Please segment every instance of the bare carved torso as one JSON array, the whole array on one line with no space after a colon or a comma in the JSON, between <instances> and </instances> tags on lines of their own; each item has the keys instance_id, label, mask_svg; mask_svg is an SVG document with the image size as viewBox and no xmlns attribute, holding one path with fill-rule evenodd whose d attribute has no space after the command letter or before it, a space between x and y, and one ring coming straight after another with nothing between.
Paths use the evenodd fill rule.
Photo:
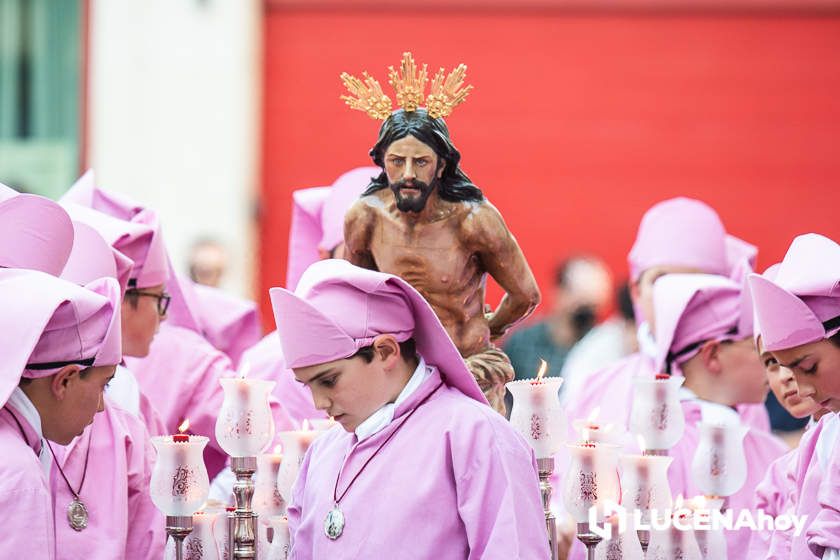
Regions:
<instances>
[{"instance_id":1,"label":"bare carved torso","mask_svg":"<svg viewBox=\"0 0 840 560\"><path fill-rule=\"evenodd\" d=\"M464 358L483 351L491 346L491 337L497 335L484 313L485 275L490 272L508 292L520 297L523 291L518 286L532 286L533 296L525 296L526 303L513 312L512 319L500 317L503 330L530 312L540 296L532 275L518 247L495 209L487 202L448 202L437 199L431 211L420 216L397 210L393 195L387 188L358 201L348 214L345 234L348 258L355 264L400 276L417 289L431 305Z\"/></svg>"}]
</instances>

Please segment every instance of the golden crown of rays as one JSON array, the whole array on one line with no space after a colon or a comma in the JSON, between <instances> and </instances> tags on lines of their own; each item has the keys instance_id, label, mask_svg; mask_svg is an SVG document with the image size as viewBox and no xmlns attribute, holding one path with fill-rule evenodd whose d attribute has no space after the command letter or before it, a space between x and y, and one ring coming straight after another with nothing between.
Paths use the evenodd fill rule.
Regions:
<instances>
[{"instance_id":1,"label":"golden crown of rays","mask_svg":"<svg viewBox=\"0 0 840 560\"><path fill-rule=\"evenodd\" d=\"M465 64L460 64L446 76L444 68L440 68L432 80L431 89L425 100L428 113L432 118L448 117L455 107L464 102L469 92L473 89L472 85L463 86L467 68ZM340 77L350 94L341 96L349 107L366 113L372 118L379 120L388 119L393 109L392 101L383 91L378 81L364 71L363 80L344 72ZM398 73L393 66L389 66L389 82L396 92L397 105L407 112L414 111L423 104L425 88L428 80L426 63L419 72L411 52L404 52Z\"/></svg>"}]
</instances>

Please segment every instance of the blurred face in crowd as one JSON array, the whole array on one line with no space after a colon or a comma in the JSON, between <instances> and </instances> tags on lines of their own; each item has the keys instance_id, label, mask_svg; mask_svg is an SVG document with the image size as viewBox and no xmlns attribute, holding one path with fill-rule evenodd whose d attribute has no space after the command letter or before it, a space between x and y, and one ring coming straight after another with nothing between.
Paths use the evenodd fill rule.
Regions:
<instances>
[{"instance_id":1,"label":"blurred face in crowd","mask_svg":"<svg viewBox=\"0 0 840 560\"><path fill-rule=\"evenodd\" d=\"M604 263L594 258L579 258L568 263L563 279L557 286L554 301L554 314L568 319L577 340L594 326L598 318L604 311L611 299L613 290L611 274Z\"/></svg>"},{"instance_id":2,"label":"blurred face in crowd","mask_svg":"<svg viewBox=\"0 0 840 560\"><path fill-rule=\"evenodd\" d=\"M798 390L798 394L801 399L810 398L820 406L834 412L840 412L840 347L830 340L822 340L817 342L807 344L783 350L775 350L771 352L780 366L792 370Z\"/></svg>"}]
</instances>

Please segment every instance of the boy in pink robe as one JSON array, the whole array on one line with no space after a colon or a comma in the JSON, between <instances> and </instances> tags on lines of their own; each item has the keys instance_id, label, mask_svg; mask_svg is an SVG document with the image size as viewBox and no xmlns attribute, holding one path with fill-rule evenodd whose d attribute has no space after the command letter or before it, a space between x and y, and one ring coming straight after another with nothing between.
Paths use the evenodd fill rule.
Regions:
<instances>
[{"instance_id":1,"label":"boy in pink robe","mask_svg":"<svg viewBox=\"0 0 840 560\"><path fill-rule=\"evenodd\" d=\"M56 510L56 542L60 558L110 559L117 551L121 558L136 560L159 558L163 552L165 537L163 517L151 501L148 488L155 457L146 425L150 422L157 430L163 430L162 424L145 395L141 393L131 372L118 366L119 383L108 385L104 410L82 436L74 439L67 447L55 446L56 460L69 480L77 480L88 477L98 482L85 488L90 523L85 531L76 531L63 522L64 513L61 508ZM75 238L72 253L62 273L62 278L83 284L93 277L108 277L118 279L123 299L130 278L142 273L135 270L133 261L109 245L94 228L81 221L74 221ZM50 485L57 504L72 499L69 488L54 469ZM119 229L125 224L90 210L84 216L102 229L104 221ZM75 216L79 214L78 207L69 207ZM124 385L133 381L133 388L126 389ZM123 391L116 396L113 391Z\"/></svg>"},{"instance_id":2,"label":"boy in pink robe","mask_svg":"<svg viewBox=\"0 0 840 560\"><path fill-rule=\"evenodd\" d=\"M344 173L329 187L316 187L298 190L293 193L292 220L289 241L289 251L286 288L294 290L301 275L308 266L322 259L343 257L344 227L344 217L347 211L375 177L381 172L380 168L367 166L354 169ZM243 363L247 362L251 376L277 381L273 393L282 403L293 419L299 423L309 419L323 418L325 414L314 407L310 390L295 381L293 372L286 367L277 332L273 331L265 336L260 342L248 350L243 357Z\"/></svg>"},{"instance_id":3,"label":"boy in pink robe","mask_svg":"<svg viewBox=\"0 0 840 560\"><path fill-rule=\"evenodd\" d=\"M103 391L121 357L120 342L119 288L113 279L103 279L82 287L38 271L0 268L0 328L4 334L0 339L0 405L0 444L5 458L0 464L0 483L3 487L0 509L3 537L0 541L0 558L56 559L54 508L62 508L66 513L62 522L83 525L86 521L84 488L74 479L76 494L71 501L54 504L50 494L49 478L51 470L59 468L53 461L50 441L64 445L82 432L103 409ZM96 483L88 480L88 487Z\"/></svg>"},{"instance_id":4,"label":"boy in pink robe","mask_svg":"<svg viewBox=\"0 0 840 560\"><path fill-rule=\"evenodd\" d=\"M825 237L815 234L807 234L794 239L784 259L771 278L752 274L749 279L763 343L780 365L794 372L799 398L811 398L829 411L811 431L813 436L803 440L798 449L796 471L797 491L794 497L796 514L807 516L806 531L799 536L778 531L772 534L770 552L773 558L787 557L796 559L813 558L840 558L840 515L837 508L838 484L840 480L840 456L836 442L840 429L836 415L840 408L840 298L840 245Z\"/></svg>"},{"instance_id":5,"label":"boy in pink robe","mask_svg":"<svg viewBox=\"0 0 840 560\"><path fill-rule=\"evenodd\" d=\"M316 406L334 417L338 425L314 441L303 461L288 510L292 540L291 559L333 558L470 559L550 558L533 451L502 417L494 413L433 310L417 291L398 277L356 267L343 260L327 260L312 265L301 278L295 293L276 287L270 293L284 354L297 379L311 387Z\"/></svg>"},{"instance_id":6,"label":"boy in pink robe","mask_svg":"<svg viewBox=\"0 0 840 560\"><path fill-rule=\"evenodd\" d=\"M636 376L652 376L657 373L655 365L656 344L653 334L655 330L652 296L654 282L662 275L674 273L705 273L731 277L736 280L743 274L744 262L753 263L757 252L755 247L727 234L717 213L702 201L679 197L658 203L649 209L642 218L635 242L628 256L631 279L631 290L639 332L639 351L589 376L577 394L561 394L570 421L587 418L595 407L601 407L599 421L627 427L633 396L632 379ZM769 431L769 417L763 404L739 405L739 413L750 426Z\"/></svg>"},{"instance_id":7,"label":"boy in pink robe","mask_svg":"<svg viewBox=\"0 0 840 560\"><path fill-rule=\"evenodd\" d=\"M764 402L768 391L767 380L754 348L752 311L749 296L740 284L721 276L698 274L669 274L655 281L653 296L658 354L655 366L658 371L675 372L679 368L685 379L680 398L685 416L685 430L681 439L668 453L674 459L669 469L669 480L672 494L689 498L701 494L691 473L691 465L700 441L699 422L742 425L742 420L735 407L740 404ZM770 465L788 450L783 442L769 432L750 427L742 442L747 460L747 474L745 484L727 499L727 507L737 514L742 510L754 510L755 490ZM729 557L734 558L748 548L751 532L748 528L725 532Z\"/></svg>"}]
</instances>

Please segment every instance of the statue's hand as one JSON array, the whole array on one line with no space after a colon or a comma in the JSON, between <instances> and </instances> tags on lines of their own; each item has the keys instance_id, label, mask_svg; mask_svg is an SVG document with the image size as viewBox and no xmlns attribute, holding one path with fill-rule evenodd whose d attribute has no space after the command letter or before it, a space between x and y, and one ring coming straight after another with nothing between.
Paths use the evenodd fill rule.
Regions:
<instances>
[{"instance_id":1,"label":"statue's hand","mask_svg":"<svg viewBox=\"0 0 840 560\"><path fill-rule=\"evenodd\" d=\"M492 328L493 320L496 314L492 308L489 303L484 303L484 315L485 319L490 327L490 338L491 342L496 343L504 335L506 331L498 332Z\"/></svg>"}]
</instances>

